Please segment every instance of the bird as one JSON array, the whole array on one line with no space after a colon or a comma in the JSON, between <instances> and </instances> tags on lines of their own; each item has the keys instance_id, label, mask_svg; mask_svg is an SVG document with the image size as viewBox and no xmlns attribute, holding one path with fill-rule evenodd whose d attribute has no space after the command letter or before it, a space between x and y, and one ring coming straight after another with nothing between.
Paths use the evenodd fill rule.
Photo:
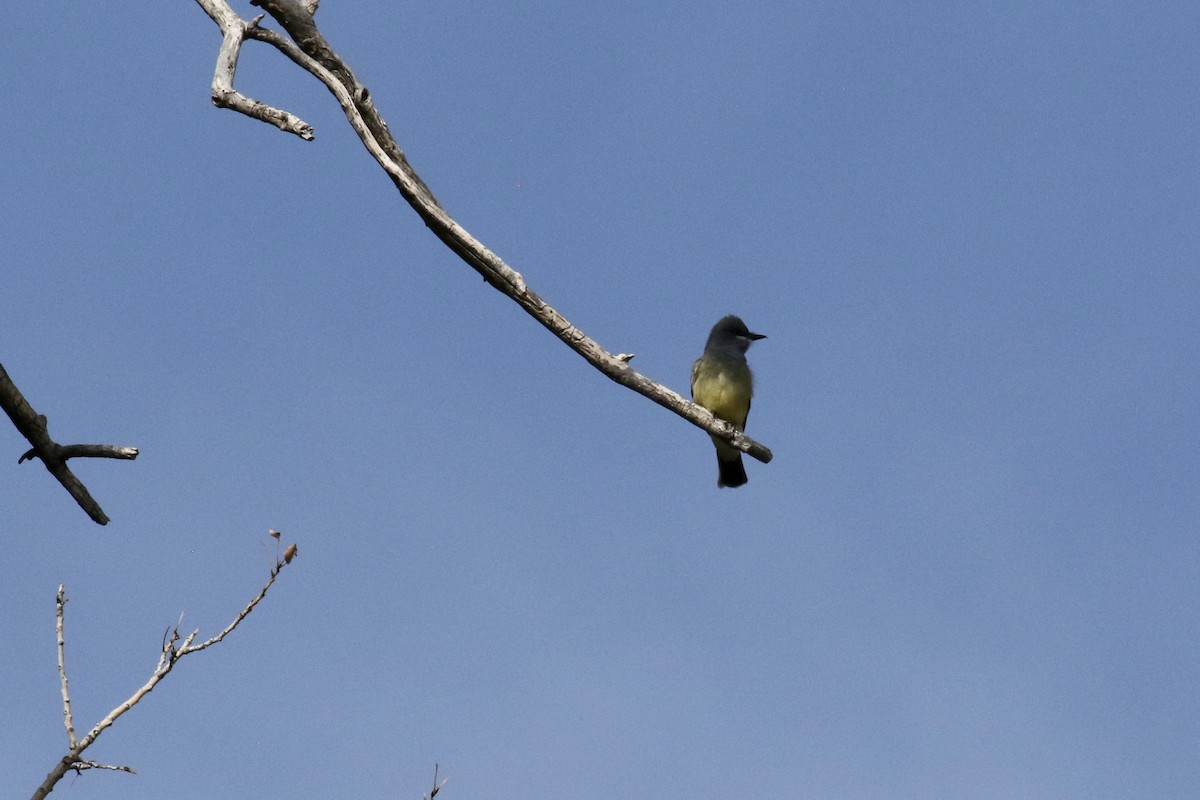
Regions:
<instances>
[{"instance_id":1,"label":"bird","mask_svg":"<svg viewBox=\"0 0 1200 800\"><path fill-rule=\"evenodd\" d=\"M736 315L729 315L720 319L711 330L702 355L693 365L691 376L691 390L694 401L717 417L733 425L739 430L744 430L753 394L753 376L745 355L751 344L767 336L751 332L743 321ZM713 436L719 468L718 487L740 487L748 482L742 459L742 453L722 439Z\"/></svg>"}]
</instances>

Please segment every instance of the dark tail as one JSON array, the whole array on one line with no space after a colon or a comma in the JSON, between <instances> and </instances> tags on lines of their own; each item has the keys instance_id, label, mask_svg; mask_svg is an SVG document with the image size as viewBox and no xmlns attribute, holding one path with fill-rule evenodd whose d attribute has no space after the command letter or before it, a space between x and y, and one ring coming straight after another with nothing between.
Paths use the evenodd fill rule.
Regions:
<instances>
[{"instance_id":1,"label":"dark tail","mask_svg":"<svg viewBox=\"0 0 1200 800\"><path fill-rule=\"evenodd\" d=\"M735 488L747 484L748 478L742 460L741 453L737 453L731 457L724 457L718 453L719 477L717 487Z\"/></svg>"}]
</instances>

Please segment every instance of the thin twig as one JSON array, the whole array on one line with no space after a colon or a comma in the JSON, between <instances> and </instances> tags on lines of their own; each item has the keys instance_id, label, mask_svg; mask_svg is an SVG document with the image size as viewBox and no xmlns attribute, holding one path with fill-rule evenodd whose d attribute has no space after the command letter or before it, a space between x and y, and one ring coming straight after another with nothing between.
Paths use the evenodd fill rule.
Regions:
<instances>
[{"instance_id":1,"label":"thin twig","mask_svg":"<svg viewBox=\"0 0 1200 800\"><path fill-rule=\"evenodd\" d=\"M65 595L65 585L59 585L56 601L56 623L58 666L63 704L64 723L66 728L70 747L74 748L77 743L77 739L73 721L65 661L64 608L67 601Z\"/></svg>"},{"instance_id":2,"label":"thin twig","mask_svg":"<svg viewBox=\"0 0 1200 800\"><path fill-rule=\"evenodd\" d=\"M432 800L436 797L448 780L448 778L444 779L439 783L438 778L439 764L435 763L435 770L432 789L430 793L426 795L423 795L423 800Z\"/></svg>"},{"instance_id":3,"label":"thin twig","mask_svg":"<svg viewBox=\"0 0 1200 800\"><path fill-rule=\"evenodd\" d=\"M86 769L94 769L115 771L119 771L133 774L137 774L135 770L129 766L101 764L97 762L84 760L79 760L72 765L71 769L79 773Z\"/></svg>"},{"instance_id":4,"label":"thin twig","mask_svg":"<svg viewBox=\"0 0 1200 800\"><path fill-rule=\"evenodd\" d=\"M197 645L191 645L191 640L197 635L198 631L193 632L175 657L176 659L193 652L198 652L218 643L234 630L264 597L279 575L282 569L286 564L284 560L279 560L271 572L269 579L256 596L244 607L230 624L218 634L207 640Z\"/></svg>"}]
</instances>

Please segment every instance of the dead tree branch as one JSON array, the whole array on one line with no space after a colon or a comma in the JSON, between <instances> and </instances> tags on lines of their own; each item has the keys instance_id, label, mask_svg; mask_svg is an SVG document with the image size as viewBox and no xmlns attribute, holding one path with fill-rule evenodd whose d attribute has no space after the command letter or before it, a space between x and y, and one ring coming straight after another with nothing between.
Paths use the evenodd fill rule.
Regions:
<instances>
[{"instance_id":1,"label":"dead tree branch","mask_svg":"<svg viewBox=\"0 0 1200 800\"><path fill-rule=\"evenodd\" d=\"M362 143L431 231L467 264L608 378L641 394L766 464L773 457L770 450L674 391L629 368L630 354L610 354L529 288L522 275L486 247L447 214L407 160L372 101L370 93L326 40L313 19L316 3L311 0L250 0L278 22L290 38L261 27L262 15L247 22L234 13L226 0L195 0L220 29L224 36L213 80L213 102L311 140L312 128L292 115L243 96L232 88L241 42L248 38L267 42L323 83L333 94Z\"/></svg>"},{"instance_id":2,"label":"dead tree branch","mask_svg":"<svg viewBox=\"0 0 1200 800\"><path fill-rule=\"evenodd\" d=\"M439 782L438 778L439 766L436 762L435 765L435 771L433 781L433 785L430 793L423 795L423 800L432 800L437 796L448 780L448 778L443 779Z\"/></svg>"},{"instance_id":3,"label":"dead tree branch","mask_svg":"<svg viewBox=\"0 0 1200 800\"><path fill-rule=\"evenodd\" d=\"M109 519L82 483L67 466L67 459L79 457L136 460L138 448L96 444L78 445L61 445L53 441L48 432L46 417L36 413L0 364L0 404L18 430L33 446L19 458L18 463L39 457L47 469L66 489L93 521L101 525L106 525Z\"/></svg>"},{"instance_id":4,"label":"dead tree branch","mask_svg":"<svg viewBox=\"0 0 1200 800\"><path fill-rule=\"evenodd\" d=\"M56 612L56 623L58 666L64 710L64 722L68 737L69 747L74 748L78 743L73 721L65 661L64 608L66 601L64 585L60 585L57 595Z\"/></svg>"},{"instance_id":5,"label":"dead tree branch","mask_svg":"<svg viewBox=\"0 0 1200 800\"><path fill-rule=\"evenodd\" d=\"M102 769L134 773L132 767L107 765L82 758L83 752L92 745L100 734L145 697L171 672L177 662L185 656L218 644L242 622L264 597L291 558L286 555L277 560L268 579L256 596L243 607L231 623L215 636L198 644L194 642L199 633L198 628L185 636L179 631L182 620L164 636L158 661L149 679L127 699L112 710L85 735L81 739L76 737L72 715L65 660L64 609L66 603L65 586L60 585L57 595L56 610L56 625L58 652L58 664L64 712L64 723L67 730L69 750L56 764L32 796L33 800L43 800L68 771L80 773L87 769ZM289 547L292 556L295 552L294 545Z\"/></svg>"}]
</instances>

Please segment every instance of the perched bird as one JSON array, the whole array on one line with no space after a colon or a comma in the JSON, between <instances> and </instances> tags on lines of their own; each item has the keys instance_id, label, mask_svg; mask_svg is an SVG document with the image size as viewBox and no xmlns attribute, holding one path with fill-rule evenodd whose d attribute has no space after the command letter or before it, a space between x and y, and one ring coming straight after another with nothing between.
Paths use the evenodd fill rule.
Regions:
<instances>
[{"instance_id":1,"label":"perched bird","mask_svg":"<svg viewBox=\"0 0 1200 800\"><path fill-rule=\"evenodd\" d=\"M693 365L691 380L691 390L694 401L711 412L717 417L730 423L740 430L744 430L753 394L753 377L745 356L746 351L754 341L767 338L761 334L751 332L739 317L730 314L718 321L711 330L703 354ZM748 480L743 464L741 451L714 436L719 470L718 487L733 487L743 486Z\"/></svg>"}]
</instances>

